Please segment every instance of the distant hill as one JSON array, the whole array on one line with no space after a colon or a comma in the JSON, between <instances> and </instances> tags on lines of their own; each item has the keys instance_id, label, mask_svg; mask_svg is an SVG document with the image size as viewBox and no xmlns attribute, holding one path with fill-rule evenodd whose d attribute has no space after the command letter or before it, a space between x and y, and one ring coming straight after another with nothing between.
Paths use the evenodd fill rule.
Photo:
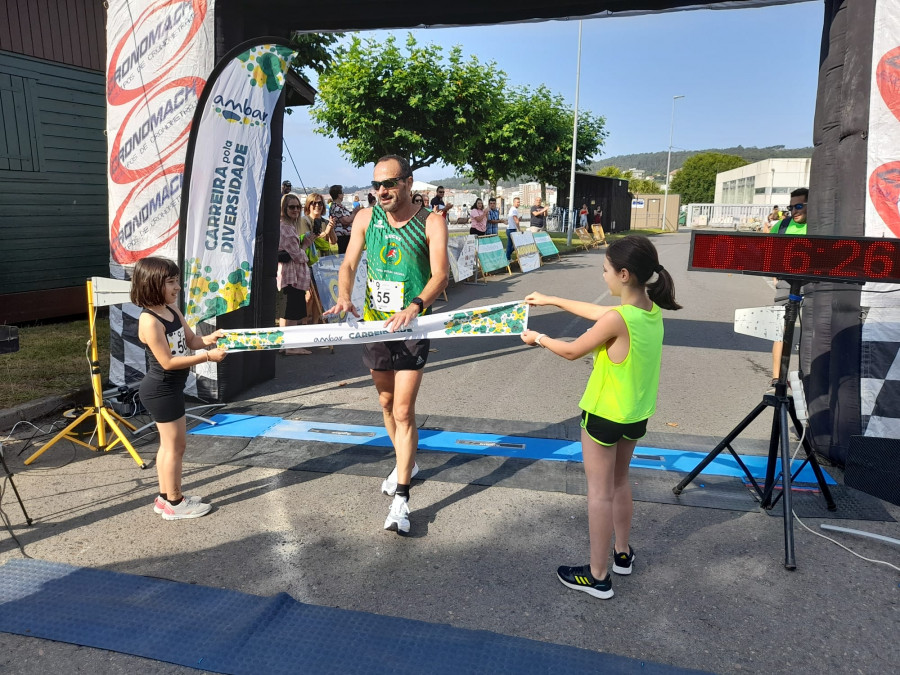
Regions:
<instances>
[{"instance_id":1,"label":"distant hill","mask_svg":"<svg viewBox=\"0 0 900 675\"><path fill-rule=\"evenodd\" d=\"M813 147L793 148L778 145L760 148L738 146L727 148L713 148L701 150L673 150L671 160L671 170L679 169L690 156L705 152L713 152L740 156L751 163L770 158L807 158L812 156ZM615 166L623 170L640 169L651 175L662 177L665 173L667 160L667 150L649 153L639 153L606 157L591 164L588 171L595 172L603 167ZM478 185L466 178L456 176L427 181L433 184L439 184L454 190L476 189ZM370 191L370 187L343 186L347 195L358 193L362 196ZM502 187L514 187L531 179L523 177L518 179L499 182Z\"/></svg>"},{"instance_id":2,"label":"distant hill","mask_svg":"<svg viewBox=\"0 0 900 675\"><path fill-rule=\"evenodd\" d=\"M787 148L781 145L761 148L737 146L729 148L713 148L701 150L673 150L671 160L671 169L674 170L681 167L686 159L694 155L705 152L712 152L739 156L751 163L770 158L803 158L812 157L813 147L793 148ZM620 155L604 158L591 164L590 170L595 171L607 166L615 166L623 170L634 169L641 169L651 175L664 176L666 169L668 151Z\"/></svg>"}]
</instances>

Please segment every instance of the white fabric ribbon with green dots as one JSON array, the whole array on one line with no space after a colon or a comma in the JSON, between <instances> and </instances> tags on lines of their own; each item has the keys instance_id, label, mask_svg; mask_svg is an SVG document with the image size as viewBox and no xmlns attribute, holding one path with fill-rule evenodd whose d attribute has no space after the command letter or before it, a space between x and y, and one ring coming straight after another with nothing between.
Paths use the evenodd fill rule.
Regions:
<instances>
[{"instance_id":1,"label":"white fabric ribbon with green dots","mask_svg":"<svg viewBox=\"0 0 900 675\"><path fill-rule=\"evenodd\" d=\"M429 315L419 316L404 329L389 333L382 321L350 321L338 324L320 324L275 328L247 329L228 331L225 336L217 341L217 346L233 351L259 350L367 343L398 340L410 340L458 337L518 335L527 329L528 306L525 302L501 304Z\"/></svg>"}]
</instances>

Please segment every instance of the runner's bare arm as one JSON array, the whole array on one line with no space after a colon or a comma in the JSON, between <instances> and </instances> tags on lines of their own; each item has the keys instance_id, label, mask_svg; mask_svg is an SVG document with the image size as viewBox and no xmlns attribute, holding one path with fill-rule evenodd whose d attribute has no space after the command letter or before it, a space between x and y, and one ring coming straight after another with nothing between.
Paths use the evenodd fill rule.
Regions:
<instances>
[{"instance_id":1,"label":"runner's bare arm","mask_svg":"<svg viewBox=\"0 0 900 675\"><path fill-rule=\"evenodd\" d=\"M556 306L568 312L580 317L591 320L596 321L614 307L610 306L602 306L591 303L552 296L545 295L537 292L533 292L524 298L528 304L534 306L545 306L549 305Z\"/></svg>"}]
</instances>

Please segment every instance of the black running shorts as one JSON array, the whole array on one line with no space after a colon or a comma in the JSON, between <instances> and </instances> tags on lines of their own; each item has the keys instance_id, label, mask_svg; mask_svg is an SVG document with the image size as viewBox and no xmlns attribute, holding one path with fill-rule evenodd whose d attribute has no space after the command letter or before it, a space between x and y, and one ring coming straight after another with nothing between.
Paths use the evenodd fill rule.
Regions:
<instances>
[{"instance_id":1,"label":"black running shorts","mask_svg":"<svg viewBox=\"0 0 900 675\"><path fill-rule=\"evenodd\" d=\"M395 341L369 343L364 346L363 357L363 364L371 370L380 371L417 370L423 369L428 359L430 344L430 340L426 339L419 340Z\"/></svg>"},{"instance_id":2,"label":"black running shorts","mask_svg":"<svg viewBox=\"0 0 900 675\"><path fill-rule=\"evenodd\" d=\"M613 446L622 438L629 440L638 440L646 434L648 419L628 424L617 423L582 410L581 423L581 428L585 429L593 441L605 446Z\"/></svg>"},{"instance_id":3,"label":"black running shorts","mask_svg":"<svg viewBox=\"0 0 900 675\"><path fill-rule=\"evenodd\" d=\"M185 380L178 378L173 381L156 379L151 377L144 377L139 388L139 395L140 401L156 423L165 423L175 421L185 416L185 401L184 394Z\"/></svg>"}]
</instances>

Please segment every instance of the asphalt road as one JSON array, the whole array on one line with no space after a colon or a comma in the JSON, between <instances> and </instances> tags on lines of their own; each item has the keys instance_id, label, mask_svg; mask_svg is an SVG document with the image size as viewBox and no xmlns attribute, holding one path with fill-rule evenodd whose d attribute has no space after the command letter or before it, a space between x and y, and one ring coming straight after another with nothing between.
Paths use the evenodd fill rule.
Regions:
<instances>
[{"instance_id":1,"label":"asphalt road","mask_svg":"<svg viewBox=\"0 0 900 675\"><path fill-rule=\"evenodd\" d=\"M637 501L632 539L637 556L633 576L614 579L615 598L603 602L562 588L554 574L557 564L584 564L588 548L585 497L568 493L426 480L413 488L410 537L402 538L381 529L390 501L380 493L381 477L192 462L189 439L184 488L213 502L213 513L196 521L165 522L150 509L157 483L152 471L141 472L125 452L98 454L62 443L25 468L14 443L5 447L35 526L26 528L10 490L2 496L3 508L27 554L35 558L265 595L286 592L299 601L496 632L711 672L837 673L893 673L899 660L897 572L862 561L796 526L797 571L783 569L782 519L761 513ZM767 304L772 295L766 279L686 272L687 235L655 237L664 264L673 274L682 311L668 314L659 410L651 425L652 439L670 447L708 445L723 435L759 401L769 379L770 346L761 340L732 334L733 309ZM419 398L419 414L552 424L573 418L591 364L565 361L512 337L437 340ZM377 411L377 399L356 347L345 347L308 356L278 357L279 378L247 393L247 400L307 406ZM529 274L491 279L486 286L454 285L438 310L475 306L524 297L531 290L608 303L599 271L603 252L575 254ZM196 670L122 654L0 633L0 671L7 673L142 673L188 675ZM554 336L575 336L587 326L556 311L538 310L531 325ZM844 536L841 541L870 558L897 561L896 546ZM843 521L842 525L900 538L897 522ZM0 563L23 556L6 532L0 530ZM762 421L747 432L746 446L766 440L769 426ZM419 672L415 650L408 652L408 672ZM137 449L152 458L153 441ZM886 505L891 515L900 518L900 508Z\"/></svg>"},{"instance_id":2,"label":"asphalt road","mask_svg":"<svg viewBox=\"0 0 900 675\"><path fill-rule=\"evenodd\" d=\"M769 305L773 294L770 283L762 277L686 271L690 235L682 233L653 237L662 263L672 274L682 311L664 312L665 338L658 410L648 428L657 447L695 449L721 438L760 401L771 377L771 344L761 339L737 334L733 330L734 309ZM418 399L417 413L554 423L577 417L579 400L591 370L590 356L571 363L545 350L524 345L518 337L477 337L458 339L435 340ZM378 404L368 373L361 364L361 347L343 346L332 352L322 349L309 356L279 357L277 378L251 389L242 399L283 400L352 409L378 411ZM602 279L603 248L555 260L527 274L489 276L486 285L450 284L447 301L434 304L437 312L519 300L532 291L603 304L617 304ZM532 308L528 326L554 337L577 337L590 323L554 308ZM767 443L770 421L761 418L746 430L735 446L745 452L762 452L762 442Z\"/></svg>"}]
</instances>

